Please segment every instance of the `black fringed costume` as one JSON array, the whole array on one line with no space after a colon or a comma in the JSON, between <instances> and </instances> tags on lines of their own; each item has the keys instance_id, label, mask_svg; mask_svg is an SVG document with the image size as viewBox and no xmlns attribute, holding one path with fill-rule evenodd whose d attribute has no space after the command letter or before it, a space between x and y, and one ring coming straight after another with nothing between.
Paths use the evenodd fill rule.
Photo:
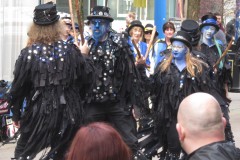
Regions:
<instances>
[{"instance_id":1,"label":"black fringed costume","mask_svg":"<svg viewBox=\"0 0 240 160\"><path fill-rule=\"evenodd\" d=\"M177 117L178 108L182 100L189 95L193 93L200 92L204 92L209 93L217 99L220 104L224 105L228 104L224 100L219 94L219 92L214 86L211 79L210 70L208 66L203 65L202 73L196 73L196 77L193 77L188 73L186 68L180 72L175 64L171 63L169 70L161 73L158 67L155 73L151 80L147 82L150 88L152 88L151 94L152 106L153 119L153 123L150 123L149 130L144 129L140 123L141 130L138 134L143 135L149 134L150 135L140 143L140 145L144 151L145 155L150 158L154 155L159 154L159 149L163 146L160 156L163 157L169 156L173 158L178 159L181 151L181 148L176 129ZM152 132L149 133L150 129Z\"/></svg>"},{"instance_id":2,"label":"black fringed costume","mask_svg":"<svg viewBox=\"0 0 240 160\"><path fill-rule=\"evenodd\" d=\"M109 38L103 42L96 42L93 38L89 40L90 52L89 58L92 59L96 68L97 75L96 82L93 89L92 95L87 97L89 97L88 101L91 102L104 103L102 102L111 101L115 102L125 98L130 104L134 104L138 103L138 105L142 107L141 101L135 99L141 97L141 88L134 88L140 86L141 81L140 80L139 72L136 68L134 62L134 57L126 40L122 37L122 34L117 34L110 32Z\"/></svg>"},{"instance_id":3,"label":"black fringed costume","mask_svg":"<svg viewBox=\"0 0 240 160\"><path fill-rule=\"evenodd\" d=\"M116 34L112 32L108 32L108 38L103 42L97 42L92 37L89 41L90 51L89 58L93 60L96 70L97 74L96 83L93 88L92 93L87 96L88 103L86 106L86 122L88 123L94 121L106 121L114 125L130 148L135 152L137 151L137 142L138 140L136 136L136 122L132 114L132 108L135 104L139 108L141 113L145 113L147 110L147 106L144 106L144 101L146 102L142 95L144 93L141 87L141 83L138 69L136 67L134 61L134 57L126 40L123 34Z\"/></svg>"},{"instance_id":4,"label":"black fringed costume","mask_svg":"<svg viewBox=\"0 0 240 160\"><path fill-rule=\"evenodd\" d=\"M50 147L52 152L58 151L62 159L69 143L77 130L83 122L83 115L82 100L81 96L86 94L87 88L91 88L91 84L93 80L93 67L81 54L79 49L74 45L70 45L62 41L60 41L46 45L37 43L23 49L15 64L14 79L12 83L10 104L12 105L13 121L20 121L21 125L20 129L21 135L16 147L15 154L16 157L25 157L34 158L38 152L45 148ZM21 117L22 101L26 98L26 107Z\"/></svg>"},{"instance_id":5,"label":"black fringed costume","mask_svg":"<svg viewBox=\"0 0 240 160\"><path fill-rule=\"evenodd\" d=\"M224 84L226 84L230 85L232 82L231 71L231 67L228 60L228 56L225 56L223 60L223 64L221 68L219 64L217 67L217 71L218 70L216 75L216 79L218 87L222 90L223 94L227 93L226 92L225 89ZM207 62L210 66L214 66L214 65L220 57L219 53L216 45L214 45L210 47L207 45L203 43L202 45L201 43L201 52L205 55L207 59L206 60L206 64ZM219 47L222 53L223 51L223 50L222 46L219 46Z\"/></svg>"},{"instance_id":6,"label":"black fringed costume","mask_svg":"<svg viewBox=\"0 0 240 160\"><path fill-rule=\"evenodd\" d=\"M220 90L220 94L228 103L232 102L226 96L226 91L225 84L229 85L228 86L232 84L231 67L228 60L228 55L223 59L222 65L223 66L219 65L216 67L217 71L214 75L214 76L213 80L216 86L216 88ZM202 45L201 43L201 51L206 57L206 64L207 62L210 66L214 66L215 62L216 63L220 56L216 45L214 45L210 47L207 45L203 43ZM234 139L233 134L231 129L229 113L229 104L225 105L221 105L221 110L222 108L223 115L226 119L227 120L227 124L225 130L225 134L226 140L234 142ZM220 45L219 47L221 50L222 53L223 51L223 49Z\"/></svg>"}]
</instances>

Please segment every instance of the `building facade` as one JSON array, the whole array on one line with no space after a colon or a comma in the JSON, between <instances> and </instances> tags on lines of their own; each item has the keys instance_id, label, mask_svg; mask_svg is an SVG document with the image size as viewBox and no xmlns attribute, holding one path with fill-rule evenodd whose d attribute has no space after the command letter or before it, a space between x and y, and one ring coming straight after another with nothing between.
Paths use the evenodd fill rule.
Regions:
<instances>
[{"instance_id":1,"label":"building facade","mask_svg":"<svg viewBox=\"0 0 240 160\"><path fill-rule=\"evenodd\" d=\"M34 7L39 4L48 2L50 0L0 0L0 8L1 6L0 15L0 58L0 80L5 79L3 80L11 81L13 77L14 64L22 48L26 46L28 28L32 21ZM108 7L110 7L110 12L115 21L112 24L112 28L117 31L119 31L123 28L125 28L125 18L128 12L135 12L138 19L142 21L143 25L150 23L155 24L159 33L160 33L160 37L163 36L162 31L162 26L166 21L171 20L177 22L185 17L186 13L187 0L116 0L112 1L108 1ZM83 0L84 8L83 6L84 20L90 12L91 8L96 5L105 5L106 1L104 0ZM57 8L59 12L64 12L69 13L69 6L67 0L51 0L57 4ZM176 23L176 27L179 27L178 23Z\"/></svg>"}]
</instances>

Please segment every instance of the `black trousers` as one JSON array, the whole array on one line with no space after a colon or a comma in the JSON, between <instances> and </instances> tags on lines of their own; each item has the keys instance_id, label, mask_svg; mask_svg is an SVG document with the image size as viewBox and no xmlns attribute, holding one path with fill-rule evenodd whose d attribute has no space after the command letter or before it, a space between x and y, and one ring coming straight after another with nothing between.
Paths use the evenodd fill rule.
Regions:
<instances>
[{"instance_id":1,"label":"black trousers","mask_svg":"<svg viewBox=\"0 0 240 160\"><path fill-rule=\"evenodd\" d=\"M179 141L179 137L177 132L176 127L177 120L173 119L172 123L171 124L167 133L167 146L168 150L171 154L180 155L181 151L181 145Z\"/></svg>"},{"instance_id":2,"label":"black trousers","mask_svg":"<svg viewBox=\"0 0 240 160\"><path fill-rule=\"evenodd\" d=\"M85 123L98 122L106 122L112 124L114 128L118 131L127 145L131 148L133 153L137 152L137 147L138 143L137 134L136 122L132 114L131 109L129 109L125 103L115 102L106 102L104 103L91 103L85 106L85 110L86 114L85 119Z\"/></svg>"}]
</instances>

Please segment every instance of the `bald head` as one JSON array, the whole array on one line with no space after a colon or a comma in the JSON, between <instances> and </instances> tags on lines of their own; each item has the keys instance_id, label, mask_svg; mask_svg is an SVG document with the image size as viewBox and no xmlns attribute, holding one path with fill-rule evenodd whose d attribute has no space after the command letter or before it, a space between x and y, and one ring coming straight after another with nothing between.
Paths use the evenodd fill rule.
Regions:
<instances>
[{"instance_id":1,"label":"bald head","mask_svg":"<svg viewBox=\"0 0 240 160\"><path fill-rule=\"evenodd\" d=\"M179 107L178 116L178 122L191 133L196 134L200 132L209 132L217 130L223 130L224 128L222 121L222 113L219 104L215 98L209 94L198 92L200 93L195 93L185 98L181 103Z\"/></svg>"},{"instance_id":2,"label":"bald head","mask_svg":"<svg viewBox=\"0 0 240 160\"><path fill-rule=\"evenodd\" d=\"M221 108L220 108L219 104L215 98L209 94L198 92L200 93L195 93L185 98L180 104L177 117L178 121L176 127L182 147L186 152L188 154L203 146L214 142L223 141L225 137L224 133L224 129L226 121L222 116Z\"/></svg>"}]
</instances>

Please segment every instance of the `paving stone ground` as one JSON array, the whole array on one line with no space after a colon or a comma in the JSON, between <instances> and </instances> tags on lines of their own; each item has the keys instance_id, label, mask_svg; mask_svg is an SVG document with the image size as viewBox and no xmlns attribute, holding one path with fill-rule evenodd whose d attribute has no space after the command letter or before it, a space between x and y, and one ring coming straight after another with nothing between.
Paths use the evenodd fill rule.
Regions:
<instances>
[{"instance_id":1,"label":"paving stone ground","mask_svg":"<svg viewBox=\"0 0 240 160\"><path fill-rule=\"evenodd\" d=\"M233 132L236 146L240 148L240 112L240 93L230 93L230 98L231 96L232 101L230 105L230 120L232 127ZM3 146L1 146L1 141L0 144L0 160L10 160L13 155L14 149L16 145L13 140L13 143L10 143ZM40 156L40 154L34 159L38 160ZM153 158L153 160L157 160L157 158Z\"/></svg>"}]
</instances>

